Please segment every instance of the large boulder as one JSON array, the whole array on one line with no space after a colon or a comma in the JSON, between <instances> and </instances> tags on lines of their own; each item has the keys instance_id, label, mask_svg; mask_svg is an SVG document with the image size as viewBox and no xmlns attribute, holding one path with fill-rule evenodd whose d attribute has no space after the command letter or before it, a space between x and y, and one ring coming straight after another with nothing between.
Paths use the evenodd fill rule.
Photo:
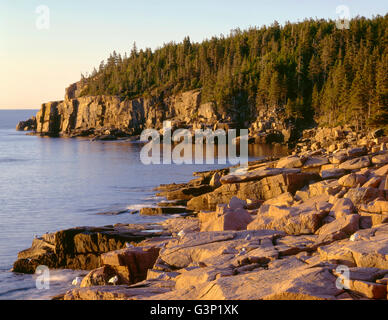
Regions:
<instances>
[{"instance_id":1,"label":"large boulder","mask_svg":"<svg viewBox=\"0 0 388 320\"><path fill-rule=\"evenodd\" d=\"M283 231L290 235L314 234L320 226L321 220L327 214L318 211L313 207L306 210L301 210L297 207L281 207L270 205L266 205L261 207L256 219L252 223L248 225L248 230L260 230L265 229Z\"/></svg>"},{"instance_id":2,"label":"large boulder","mask_svg":"<svg viewBox=\"0 0 388 320\"><path fill-rule=\"evenodd\" d=\"M112 267L108 266L104 266L97 269L93 270L87 275L84 277L81 283L80 287L83 288L97 286L105 286L109 285L109 281L112 277L116 276L116 272Z\"/></svg>"},{"instance_id":3,"label":"large boulder","mask_svg":"<svg viewBox=\"0 0 388 320\"><path fill-rule=\"evenodd\" d=\"M339 179L338 183L342 186L352 188L356 187L359 185L361 186L365 184L367 180L367 179L364 175L352 173L350 174L345 176Z\"/></svg>"},{"instance_id":4,"label":"large boulder","mask_svg":"<svg viewBox=\"0 0 388 320\"><path fill-rule=\"evenodd\" d=\"M185 268L195 263L203 263L211 265L222 263L226 258L226 262L232 259L244 248L248 251L257 248L257 244L264 243L273 243L274 239L281 237L285 233L272 230L261 230L257 231L237 231L209 232L193 233L187 234L179 240L170 242L160 253L160 259L166 265L172 269L180 269Z\"/></svg>"},{"instance_id":5,"label":"large boulder","mask_svg":"<svg viewBox=\"0 0 388 320\"><path fill-rule=\"evenodd\" d=\"M263 178L262 180L242 183L226 184L212 192L192 199L188 202L187 208L190 210L199 211L203 210L212 211L216 209L217 204L228 203L233 197L237 197L241 199L260 200L268 200L287 192L294 193L308 184L312 181L315 181L320 179L319 175L312 173L289 173L270 177Z\"/></svg>"},{"instance_id":6,"label":"large boulder","mask_svg":"<svg viewBox=\"0 0 388 320\"><path fill-rule=\"evenodd\" d=\"M313 197L325 195L331 196L329 195L336 195L342 188L339 184L337 180L326 180L315 183L309 185L309 197Z\"/></svg>"},{"instance_id":7,"label":"large boulder","mask_svg":"<svg viewBox=\"0 0 388 320\"><path fill-rule=\"evenodd\" d=\"M303 167L306 168L315 168L320 167L329 163L329 162L328 158L324 157L309 157L306 162L305 162Z\"/></svg>"},{"instance_id":8,"label":"large boulder","mask_svg":"<svg viewBox=\"0 0 388 320\"><path fill-rule=\"evenodd\" d=\"M348 198L349 199L355 204L358 206L362 204L365 204L370 202L380 197L382 193L381 192L381 191L375 188L352 188L348 190L348 191L344 196L344 198Z\"/></svg>"},{"instance_id":9,"label":"large boulder","mask_svg":"<svg viewBox=\"0 0 388 320\"><path fill-rule=\"evenodd\" d=\"M279 160L276 166L276 168L300 168L302 167L306 160L306 158L297 156L288 156L290 157L283 158Z\"/></svg>"},{"instance_id":10,"label":"large boulder","mask_svg":"<svg viewBox=\"0 0 388 320\"><path fill-rule=\"evenodd\" d=\"M233 209L229 208L224 205L218 205L216 212L201 212L198 216L201 222L201 232L210 231L222 231L233 230L238 231L247 229L247 225L252 221L252 218L248 211L242 208L237 208Z\"/></svg>"},{"instance_id":11,"label":"large boulder","mask_svg":"<svg viewBox=\"0 0 388 320\"><path fill-rule=\"evenodd\" d=\"M160 248L150 247L149 248L143 247L138 248L129 248L106 253L101 255L102 264L109 266L114 269L120 280L121 284L133 284L147 279L147 271L153 267L159 255Z\"/></svg>"},{"instance_id":12,"label":"large boulder","mask_svg":"<svg viewBox=\"0 0 388 320\"><path fill-rule=\"evenodd\" d=\"M100 256L101 254L124 248L126 243L139 242L154 236L154 232L142 232L141 227L133 226L133 229L128 227L119 225L115 227L103 227L99 228L91 227L83 227L59 231L55 233L43 235L41 238L34 239L31 248L21 251L18 255L18 259L14 264L13 271L23 273L34 273L37 266L44 265L54 269L62 268L80 270L92 270L102 266Z\"/></svg>"},{"instance_id":13,"label":"large boulder","mask_svg":"<svg viewBox=\"0 0 388 320\"><path fill-rule=\"evenodd\" d=\"M379 165L383 164L387 164L388 162L388 153L385 153L372 157L372 163L375 164Z\"/></svg>"},{"instance_id":14,"label":"large boulder","mask_svg":"<svg viewBox=\"0 0 388 320\"><path fill-rule=\"evenodd\" d=\"M330 223L325 225L318 230L317 233L319 237L317 241L319 243L332 242L337 240L341 240L349 237L359 230L359 222L360 216L354 214L352 215L347 215L335 220Z\"/></svg>"},{"instance_id":15,"label":"large boulder","mask_svg":"<svg viewBox=\"0 0 388 320\"><path fill-rule=\"evenodd\" d=\"M357 231L355 239L334 242L333 244L327 246L319 247L318 250L321 259L325 261L330 261L351 267L355 267L388 269L388 240L387 236L388 228L388 224L384 224L370 229L362 230Z\"/></svg>"},{"instance_id":16,"label":"large boulder","mask_svg":"<svg viewBox=\"0 0 388 320\"><path fill-rule=\"evenodd\" d=\"M342 150L339 151L333 154L332 158L330 158L330 162L334 164L340 164L349 159L349 156L347 152L348 151Z\"/></svg>"},{"instance_id":17,"label":"large boulder","mask_svg":"<svg viewBox=\"0 0 388 320\"><path fill-rule=\"evenodd\" d=\"M388 214L388 201L378 200L376 200L367 204L364 204L360 206L360 210L371 213L378 214Z\"/></svg>"},{"instance_id":18,"label":"large boulder","mask_svg":"<svg viewBox=\"0 0 388 320\"><path fill-rule=\"evenodd\" d=\"M35 117L31 117L31 118L25 121L20 121L16 127L16 130L19 131L31 131L36 129L36 119Z\"/></svg>"},{"instance_id":19,"label":"large boulder","mask_svg":"<svg viewBox=\"0 0 388 320\"><path fill-rule=\"evenodd\" d=\"M322 179L336 179L340 178L346 174L346 172L344 169L340 169L335 168L333 169L322 170L321 172L321 175Z\"/></svg>"},{"instance_id":20,"label":"large boulder","mask_svg":"<svg viewBox=\"0 0 388 320\"><path fill-rule=\"evenodd\" d=\"M253 170L243 174L230 174L223 177L220 180L222 184L227 184L240 183L259 180L268 177L276 176L281 174L296 173L300 173L301 171L300 169L296 169L274 168L262 168L260 169Z\"/></svg>"},{"instance_id":21,"label":"large boulder","mask_svg":"<svg viewBox=\"0 0 388 320\"><path fill-rule=\"evenodd\" d=\"M350 280L349 283L349 289L354 292L361 295L362 296L371 299L382 299L386 300L387 298L387 285L384 285L365 281L355 280Z\"/></svg>"},{"instance_id":22,"label":"large boulder","mask_svg":"<svg viewBox=\"0 0 388 320\"><path fill-rule=\"evenodd\" d=\"M330 213L331 216L337 219L341 218L345 216L353 214L355 211L355 207L353 203L350 199L346 198L341 198L343 199L338 199L335 203Z\"/></svg>"},{"instance_id":23,"label":"large boulder","mask_svg":"<svg viewBox=\"0 0 388 320\"><path fill-rule=\"evenodd\" d=\"M193 198L210 192L214 190L213 186L207 185L201 185L199 186L187 186L173 190L163 191L157 194L157 196L164 197L168 199L166 200L189 200Z\"/></svg>"},{"instance_id":24,"label":"large boulder","mask_svg":"<svg viewBox=\"0 0 388 320\"><path fill-rule=\"evenodd\" d=\"M387 176L388 174L388 165L386 165L374 171L374 174L377 176Z\"/></svg>"},{"instance_id":25,"label":"large boulder","mask_svg":"<svg viewBox=\"0 0 388 320\"><path fill-rule=\"evenodd\" d=\"M168 206L166 207L147 207L141 208L140 213L140 215L149 216L153 216L170 215L186 213L189 211L184 207L180 207Z\"/></svg>"},{"instance_id":26,"label":"large boulder","mask_svg":"<svg viewBox=\"0 0 388 320\"><path fill-rule=\"evenodd\" d=\"M362 204L360 207L360 213L363 219L364 225L371 227L374 226L382 224L388 222L388 201L379 200L375 200L367 204Z\"/></svg>"},{"instance_id":27,"label":"large boulder","mask_svg":"<svg viewBox=\"0 0 388 320\"><path fill-rule=\"evenodd\" d=\"M290 206L294 203L294 199L293 195L289 192L286 192L276 197L271 199L264 202L263 205L267 205L284 206Z\"/></svg>"},{"instance_id":28,"label":"large boulder","mask_svg":"<svg viewBox=\"0 0 388 320\"><path fill-rule=\"evenodd\" d=\"M367 167L369 167L371 164L370 160L368 156L364 156L364 157L357 158L349 160L341 164L340 164L339 168L341 169L350 170L361 169Z\"/></svg>"}]
</instances>

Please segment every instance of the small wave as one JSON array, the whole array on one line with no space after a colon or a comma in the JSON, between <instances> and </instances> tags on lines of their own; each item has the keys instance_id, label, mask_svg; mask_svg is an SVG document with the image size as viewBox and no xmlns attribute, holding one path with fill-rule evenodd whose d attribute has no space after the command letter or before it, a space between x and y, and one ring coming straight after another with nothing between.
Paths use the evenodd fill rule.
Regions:
<instances>
[{"instance_id":1,"label":"small wave","mask_svg":"<svg viewBox=\"0 0 388 320\"><path fill-rule=\"evenodd\" d=\"M160 200L164 199L164 197L156 196L153 196L145 198L142 200L149 201Z\"/></svg>"},{"instance_id":2,"label":"small wave","mask_svg":"<svg viewBox=\"0 0 388 320\"><path fill-rule=\"evenodd\" d=\"M18 292L23 291L36 289L36 287L32 285L33 286L23 287L17 288L8 290L4 292L0 292L0 297L3 296Z\"/></svg>"},{"instance_id":3,"label":"small wave","mask_svg":"<svg viewBox=\"0 0 388 320\"><path fill-rule=\"evenodd\" d=\"M97 215L101 215L112 216L116 216L128 213L129 213L131 212L127 209L123 209L125 210L117 210L113 211L99 212L95 214Z\"/></svg>"},{"instance_id":4,"label":"small wave","mask_svg":"<svg viewBox=\"0 0 388 320\"><path fill-rule=\"evenodd\" d=\"M131 205L127 207L127 210L132 211L139 211L143 208L149 206L149 204L143 203L145 204L141 204Z\"/></svg>"}]
</instances>

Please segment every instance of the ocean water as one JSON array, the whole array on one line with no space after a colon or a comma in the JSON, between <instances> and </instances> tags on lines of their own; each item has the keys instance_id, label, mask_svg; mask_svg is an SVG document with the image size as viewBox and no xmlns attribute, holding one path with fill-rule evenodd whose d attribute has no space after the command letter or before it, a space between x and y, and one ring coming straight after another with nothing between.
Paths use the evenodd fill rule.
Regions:
<instances>
[{"instance_id":1,"label":"ocean water","mask_svg":"<svg viewBox=\"0 0 388 320\"><path fill-rule=\"evenodd\" d=\"M15 274L10 271L19 251L30 247L34 235L41 235L45 233L78 226L101 226L119 223L140 223L161 221L162 217L143 217L138 215L126 214L115 216L99 215L99 213L123 210L156 204L158 200L153 189L161 184L186 182L191 179L193 171L202 171L223 167L219 165L174 165L144 166L140 160L141 144L120 141L110 142L92 142L86 139L63 139L28 136L23 132L16 132L15 127L18 122L36 114L37 110L0 110L0 299L46 299L70 289L72 280L77 276L87 274L83 271L57 270L50 270L50 290L37 290L34 275ZM287 151L282 147L256 146L250 150L252 158L264 155L281 155Z\"/></svg>"}]
</instances>

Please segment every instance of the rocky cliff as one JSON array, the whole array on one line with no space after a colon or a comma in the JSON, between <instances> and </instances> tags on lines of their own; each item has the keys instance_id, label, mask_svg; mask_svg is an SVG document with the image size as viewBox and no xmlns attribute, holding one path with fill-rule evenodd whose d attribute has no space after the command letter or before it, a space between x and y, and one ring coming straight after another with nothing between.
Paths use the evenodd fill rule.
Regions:
<instances>
[{"instance_id":1,"label":"rocky cliff","mask_svg":"<svg viewBox=\"0 0 388 320\"><path fill-rule=\"evenodd\" d=\"M17 128L21 130L34 130L36 134L47 136L63 136L72 137L83 136L113 138L137 135L144 129L151 128L158 130L162 129L164 121L168 120L172 122L173 128L202 129L208 128L214 129L250 128L251 142L261 143L276 142L288 142L293 136L293 126L287 123L281 115L281 111L274 108L263 109L250 119L241 120L238 114L224 113L219 113L214 103L203 103L201 90L194 90L167 97L141 97L132 100L121 99L117 96L85 96L81 97L82 87L81 83L75 83L66 89L65 99L61 101L51 102L43 104L34 121L34 125L24 126L22 121Z\"/></svg>"},{"instance_id":2,"label":"rocky cliff","mask_svg":"<svg viewBox=\"0 0 388 320\"><path fill-rule=\"evenodd\" d=\"M201 104L201 94L199 90L186 92L178 95L165 98L139 98L132 100L123 100L116 96L93 96L79 97L73 85L67 89L64 101L44 103L36 118L36 133L43 135L56 136L77 136L99 134L109 131L118 131L125 135L134 135L146 128L161 129L164 120L171 120L175 126L194 128L200 128L204 125L213 126L221 121L223 116L218 115L212 103Z\"/></svg>"}]
</instances>

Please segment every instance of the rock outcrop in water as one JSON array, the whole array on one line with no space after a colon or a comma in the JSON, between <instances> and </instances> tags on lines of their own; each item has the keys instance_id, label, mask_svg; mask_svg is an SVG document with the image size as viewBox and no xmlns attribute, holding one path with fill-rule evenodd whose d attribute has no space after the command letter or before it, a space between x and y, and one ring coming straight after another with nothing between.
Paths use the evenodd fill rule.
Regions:
<instances>
[{"instance_id":1,"label":"rock outcrop in water","mask_svg":"<svg viewBox=\"0 0 388 320\"><path fill-rule=\"evenodd\" d=\"M32 131L36 130L36 117L31 117L31 118L25 121L20 121L16 127L16 130L19 131Z\"/></svg>"}]
</instances>

